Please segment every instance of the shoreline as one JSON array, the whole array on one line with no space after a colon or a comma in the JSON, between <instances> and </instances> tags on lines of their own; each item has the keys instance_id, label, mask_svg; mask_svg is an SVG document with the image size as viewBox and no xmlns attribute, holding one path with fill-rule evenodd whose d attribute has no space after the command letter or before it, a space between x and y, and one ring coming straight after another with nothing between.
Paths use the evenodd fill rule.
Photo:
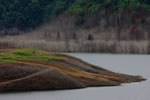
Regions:
<instances>
[{"instance_id":1,"label":"shoreline","mask_svg":"<svg viewBox=\"0 0 150 100\"><path fill-rule=\"evenodd\" d=\"M140 76L135 76L117 73L108 70L88 63L78 58L64 54L58 53L54 53L40 50L30 49L6 49L0 51L0 68L2 71L0 74L2 76L0 79L0 91L2 92L17 91L28 91L49 90L55 90L72 89L76 89L90 87L116 86L120 85L123 83L140 82L146 80ZM4 53L7 52L7 54Z\"/></svg>"}]
</instances>

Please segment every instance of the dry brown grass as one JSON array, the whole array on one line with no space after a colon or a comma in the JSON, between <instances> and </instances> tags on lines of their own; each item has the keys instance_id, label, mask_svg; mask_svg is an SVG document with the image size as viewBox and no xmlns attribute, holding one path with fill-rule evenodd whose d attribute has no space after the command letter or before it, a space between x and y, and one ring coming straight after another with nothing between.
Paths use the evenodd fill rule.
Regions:
<instances>
[{"instance_id":1,"label":"dry brown grass","mask_svg":"<svg viewBox=\"0 0 150 100\"><path fill-rule=\"evenodd\" d=\"M150 46L150 42L148 40L138 41L121 41L111 40L107 41L103 40L99 40L87 41L89 40L76 42L74 41L69 40L67 44L65 41L54 41L36 40L26 40L25 38L20 40L19 38L18 40L14 38L11 39L2 39L0 40L1 44L5 45L7 47L11 47L26 48L33 48L45 50L53 52L91 52L108 53L128 53L145 54L149 54L150 50L149 48Z\"/></svg>"}]
</instances>

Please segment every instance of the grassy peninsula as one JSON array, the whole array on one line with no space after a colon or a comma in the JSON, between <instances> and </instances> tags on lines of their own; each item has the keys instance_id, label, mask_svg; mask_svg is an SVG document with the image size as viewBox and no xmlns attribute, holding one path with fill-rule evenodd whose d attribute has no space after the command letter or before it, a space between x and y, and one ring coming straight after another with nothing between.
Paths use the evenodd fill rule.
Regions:
<instances>
[{"instance_id":1,"label":"grassy peninsula","mask_svg":"<svg viewBox=\"0 0 150 100\"><path fill-rule=\"evenodd\" d=\"M0 92L17 91L27 91L48 90L53 90L70 89L74 89L90 87L101 86L117 86L122 84L123 83L137 82L145 80L142 77L138 76L134 76L116 73L110 71L94 65L89 64L86 62L74 57L61 53L54 53L41 50L33 49L17 49L13 48L9 49L4 48L6 49L0 49Z\"/></svg>"}]
</instances>

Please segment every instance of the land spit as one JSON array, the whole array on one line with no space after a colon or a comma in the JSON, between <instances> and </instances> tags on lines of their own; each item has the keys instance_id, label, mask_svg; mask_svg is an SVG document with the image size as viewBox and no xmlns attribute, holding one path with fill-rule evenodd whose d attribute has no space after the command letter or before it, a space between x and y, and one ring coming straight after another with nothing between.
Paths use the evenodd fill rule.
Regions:
<instances>
[{"instance_id":1,"label":"land spit","mask_svg":"<svg viewBox=\"0 0 150 100\"><path fill-rule=\"evenodd\" d=\"M86 62L80 59L61 53L54 53L40 50L32 49L18 49L12 48L14 49L0 49L0 92L5 92L24 91L28 91L49 90L55 90L70 89L74 89L90 87L114 86L117 86L122 84L123 83L127 83L144 81L145 79L140 76L135 76L122 74L113 72L98 66L93 65Z\"/></svg>"}]
</instances>

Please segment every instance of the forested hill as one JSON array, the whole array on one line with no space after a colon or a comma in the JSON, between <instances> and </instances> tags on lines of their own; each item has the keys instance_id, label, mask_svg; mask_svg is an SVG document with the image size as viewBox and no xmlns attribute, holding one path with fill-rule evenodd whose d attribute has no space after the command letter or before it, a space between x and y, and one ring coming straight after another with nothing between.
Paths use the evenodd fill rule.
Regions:
<instances>
[{"instance_id":1,"label":"forested hill","mask_svg":"<svg viewBox=\"0 0 150 100\"><path fill-rule=\"evenodd\" d=\"M150 0L0 0L0 29L6 28L10 28L17 27L15 28L22 29L33 28L43 23L48 21L52 18L65 11L67 11L73 14L76 14L82 16L86 13L84 12L88 12L96 14L102 9L112 10L115 11L120 12L127 8L136 14L137 13L138 13L140 9L144 9L147 13L148 12L150 11Z\"/></svg>"}]
</instances>

